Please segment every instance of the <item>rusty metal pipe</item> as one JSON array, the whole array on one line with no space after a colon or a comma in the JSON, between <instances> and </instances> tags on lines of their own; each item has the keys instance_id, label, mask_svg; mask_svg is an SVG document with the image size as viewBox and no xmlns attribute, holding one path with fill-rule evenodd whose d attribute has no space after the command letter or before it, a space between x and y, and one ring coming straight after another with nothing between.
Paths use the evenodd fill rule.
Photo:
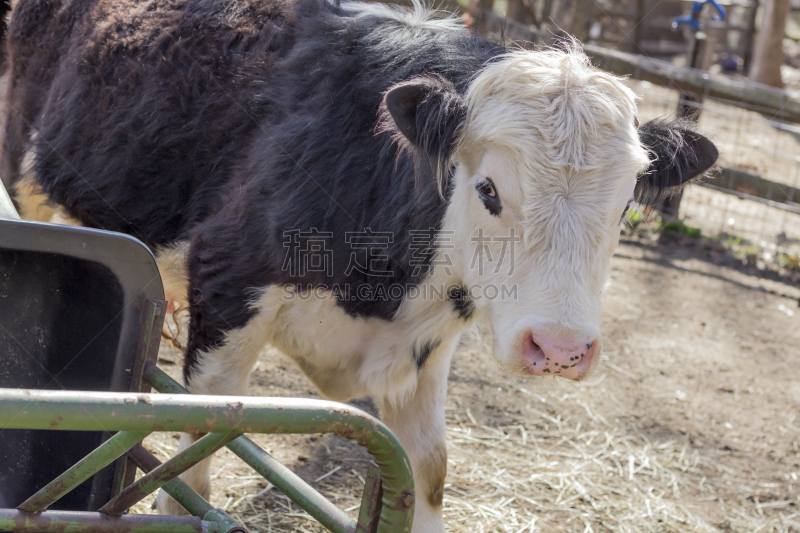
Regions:
<instances>
[{"instance_id":1,"label":"rusty metal pipe","mask_svg":"<svg viewBox=\"0 0 800 533\"><path fill-rule=\"evenodd\" d=\"M246 437L241 437L227 445L229 449L284 494L327 528L334 533L355 533L357 525L355 521L287 467L275 459L251 440Z\"/></svg>"},{"instance_id":2,"label":"rusty metal pipe","mask_svg":"<svg viewBox=\"0 0 800 533\"><path fill-rule=\"evenodd\" d=\"M195 516L202 517L214 508L209 503L179 478L176 478L166 484L162 487L164 491L179 503L189 513ZM159 467L162 463L140 444L128 451L128 456L139 469L146 474Z\"/></svg>"},{"instance_id":3,"label":"rusty metal pipe","mask_svg":"<svg viewBox=\"0 0 800 533\"><path fill-rule=\"evenodd\" d=\"M173 498L191 514L198 517L203 517L203 521L216 523L216 533L247 533L246 529L236 522L222 510L214 508L204 499L179 478L175 478L164 485L163 490ZM147 474L162 466L161 462L141 445L137 445L129 451L128 455L138 468Z\"/></svg>"},{"instance_id":4,"label":"rusty metal pipe","mask_svg":"<svg viewBox=\"0 0 800 533\"><path fill-rule=\"evenodd\" d=\"M285 495L334 533L353 533L357 531L357 523L343 511L324 497L310 485L284 465L274 458L246 436L242 436L227 444L228 448ZM152 364L145 368L145 379L157 390L165 393L188 394L188 391Z\"/></svg>"},{"instance_id":5,"label":"rusty metal pipe","mask_svg":"<svg viewBox=\"0 0 800 533\"><path fill-rule=\"evenodd\" d=\"M386 455L375 453L377 449L346 434L336 431L341 435L356 440L370 452L382 466L370 465L358 522L354 521L286 467L274 459L246 436L242 436L228 444L228 448L331 531L335 533L368 532L378 532L410 531L413 517L414 493L410 464L404 450L397 444L397 456L387 461ZM161 393L190 394L186 389L151 362L147 362L143 374L143 379ZM373 500L377 497L381 502L380 506ZM380 509L379 517L373 516ZM388 489L389 494L384 494L384 489Z\"/></svg>"},{"instance_id":6,"label":"rusty metal pipe","mask_svg":"<svg viewBox=\"0 0 800 533\"><path fill-rule=\"evenodd\" d=\"M12 531L16 533L178 533L214 533L217 528L214 522L205 522L198 517L188 516L130 515L112 517L96 512L50 511L39 513L27 513L14 509L0 509L0 531Z\"/></svg>"},{"instance_id":7,"label":"rusty metal pipe","mask_svg":"<svg viewBox=\"0 0 800 533\"><path fill-rule=\"evenodd\" d=\"M126 488L101 508L100 512L109 515L119 515L147 496L214 453L239 436L235 431L226 433L211 433L201 438L166 462L160 465Z\"/></svg>"},{"instance_id":8,"label":"rusty metal pipe","mask_svg":"<svg viewBox=\"0 0 800 533\"><path fill-rule=\"evenodd\" d=\"M150 432L127 432L123 431L114 435L85 457L18 506L21 511L29 513L40 512L49 506L119 457L125 454L130 448L143 440Z\"/></svg>"},{"instance_id":9,"label":"rusty metal pipe","mask_svg":"<svg viewBox=\"0 0 800 533\"><path fill-rule=\"evenodd\" d=\"M11 429L37 429L103 431L158 431L264 433L302 434L307 433L334 433L353 440L367 448L380 468L384 495L378 532L410 531L413 518L414 486L409 459L398 440L382 422L351 406L323 400L166 394L81 392L79 396L67 391L0 389L0 427ZM153 364L147 364L146 373L155 373Z\"/></svg>"}]
</instances>

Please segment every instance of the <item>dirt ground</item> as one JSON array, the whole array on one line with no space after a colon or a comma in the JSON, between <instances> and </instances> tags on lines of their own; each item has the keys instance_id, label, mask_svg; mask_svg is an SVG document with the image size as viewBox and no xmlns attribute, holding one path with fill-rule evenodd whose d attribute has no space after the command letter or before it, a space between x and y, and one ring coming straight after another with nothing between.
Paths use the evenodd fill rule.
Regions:
<instances>
[{"instance_id":1,"label":"dirt ground","mask_svg":"<svg viewBox=\"0 0 800 533\"><path fill-rule=\"evenodd\" d=\"M478 332L467 334L451 369L447 407L449 467L444 503L448 531L504 532L551 531L800 531L800 420L800 384L796 368L800 352L800 288L714 250L706 241L685 238L653 240L631 236L622 243L613 263L612 281L606 292L603 326L604 363L599 374L586 383L516 377L498 367ZM257 436L256 440L341 507L355 513L369 456L356 445L337 437ZM213 502L244 521L252 531L324 531L227 451L215 458ZM251 381L253 395L319 397L313 387L291 363L273 350L265 350ZM175 450L178 436L160 435L145 442L163 458ZM161 367L177 376L179 355L165 344L162 349ZM354 404L375 413L369 399ZM149 499L138 510L149 512Z\"/></svg>"}]
</instances>

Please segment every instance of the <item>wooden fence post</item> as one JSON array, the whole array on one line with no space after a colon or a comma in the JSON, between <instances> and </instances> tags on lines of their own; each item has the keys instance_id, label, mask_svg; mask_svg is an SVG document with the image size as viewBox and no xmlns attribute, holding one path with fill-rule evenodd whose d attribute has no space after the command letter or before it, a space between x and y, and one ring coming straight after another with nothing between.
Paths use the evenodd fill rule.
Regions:
<instances>
[{"instance_id":1,"label":"wooden fence post","mask_svg":"<svg viewBox=\"0 0 800 533\"><path fill-rule=\"evenodd\" d=\"M758 32L749 78L753 81L779 88L783 87L780 69L783 63L782 42L785 35L785 28L789 13L789 0L766 0L761 25Z\"/></svg>"},{"instance_id":2,"label":"wooden fence post","mask_svg":"<svg viewBox=\"0 0 800 533\"><path fill-rule=\"evenodd\" d=\"M746 29L743 36L741 45L742 51L742 70L743 74L748 75L752 63L756 20L759 4L759 0L751 0L747 17Z\"/></svg>"}]
</instances>

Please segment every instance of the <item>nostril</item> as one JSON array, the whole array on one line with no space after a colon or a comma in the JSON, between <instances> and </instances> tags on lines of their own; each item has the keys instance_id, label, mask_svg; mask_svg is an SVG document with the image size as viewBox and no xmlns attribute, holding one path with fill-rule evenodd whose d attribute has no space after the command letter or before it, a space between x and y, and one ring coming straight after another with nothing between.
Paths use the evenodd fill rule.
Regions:
<instances>
[{"instance_id":1,"label":"nostril","mask_svg":"<svg viewBox=\"0 0 800 533\"><path fill-rule=\"evenodd\" d=\"M546 357L542 348L535 342L531 333L528 333L525 338L523 346L523 353L524 351L526 361L530 363L534 367L543 367L546 361Z\"/></svg>"},{"instance_id":2,"label":"nostril","mask_svg":"<svg viewBox=\"0 0 800 533\"><path fill-rule=\"evenodd\" d=\"M586 345L586 349L585 354L589 357L593 357L600 350L599 346L600 344L599 339L595 339Z\"/></svg>"}]
</instances>

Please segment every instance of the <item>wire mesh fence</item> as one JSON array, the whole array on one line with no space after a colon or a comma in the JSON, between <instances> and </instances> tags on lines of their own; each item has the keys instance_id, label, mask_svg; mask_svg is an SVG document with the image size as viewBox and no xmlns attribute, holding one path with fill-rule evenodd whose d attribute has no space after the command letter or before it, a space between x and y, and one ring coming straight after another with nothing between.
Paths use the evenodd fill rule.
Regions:
<instances>
[{"instance_id":1,"label":"wire mesh fence","mask_svg":"<svg viewBox=\"0 0 800 533\"><path fill-rule=\"evenodd\" d=\"M764 261L776 261L800 275L800 124L784 121L796 116L797 96L738 79L709 74L662 61L655 64L637 62L636 56L610 58L611 50L587 46L587 52L597 66L620 75L632 75L628 85L642 98L639 106L640 120L675 116L679 104L700 110L699 129L710 137L720 150L719 167L701 185L685 188L678 215L683 224L700 230L705 236L724 240L733 247L746 249L747 255L760 257ZM546 34L508 19L484 12L483 33L491 39L526 47L552 43ZM693 85L706 88L704 94L681 94L678 89ZM737 102L709 97L709 90L718 92L722 90ZM640 76L646 78L657 78L659 84L638 80Z\"/></svg>"},{"instance_id":2,"label":"wire mesh fence","mask_svg":"<svg viewBox=\"0 0 800 533\"><path fill-rule=\"evenodd\" d=\"M685 188L678 215L685 225L699 229L707 236L732 240L738 245L760 249L759 254L768 260L796 261L800 252L800 201L797 194L800 183L800 126L771 119L764 115L721 101L706 99L700 106L699 129L710 136L720 150L719 169L699 186ZM642 120L674 115L680 99L680 93L672 88L654 85L645 81L630 80L629 85L642 98L639 109ZM734 180L732 176L748 178Z\"/></svg>"}]
</instances>

